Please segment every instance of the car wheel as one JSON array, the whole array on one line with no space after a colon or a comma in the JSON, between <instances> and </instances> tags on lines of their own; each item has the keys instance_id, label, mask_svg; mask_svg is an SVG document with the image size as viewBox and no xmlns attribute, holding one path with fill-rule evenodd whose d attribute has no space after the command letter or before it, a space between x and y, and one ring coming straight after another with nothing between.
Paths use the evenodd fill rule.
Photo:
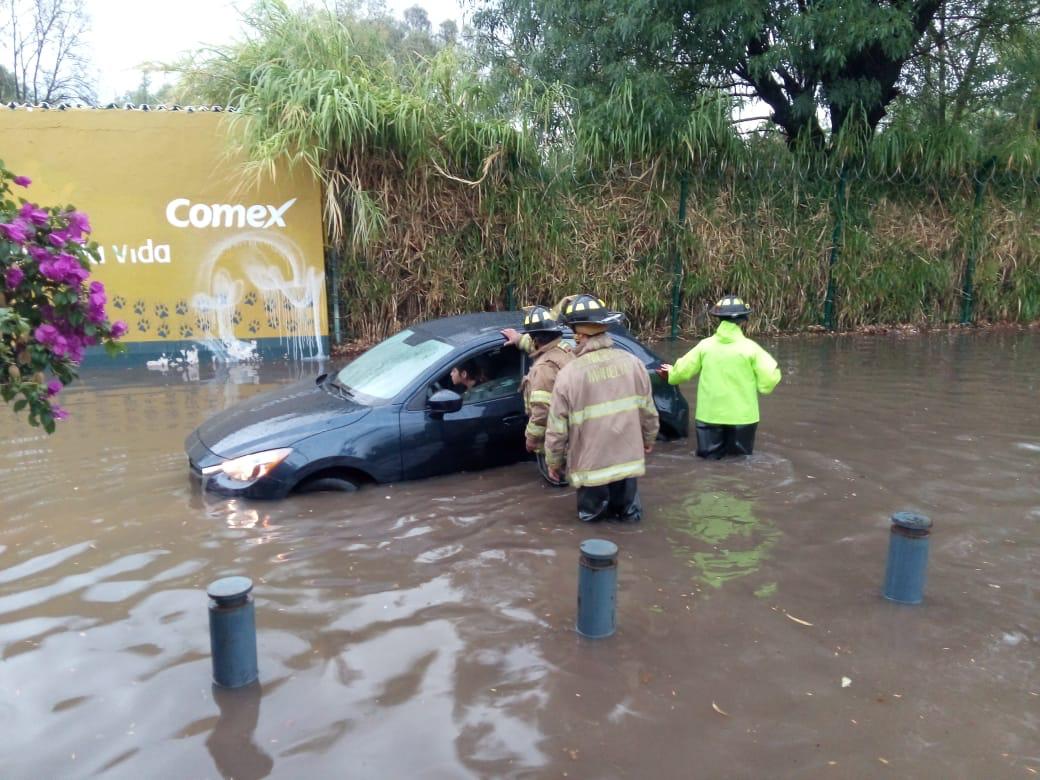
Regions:
<instances>
[{"instance_id":1,"label":"car wheel","mask_svg":"<svg viewBox=\"0 0 1040 780\"><path fill-rule=\"evenodd\" d=\"M296 488L296 493L331 492L353 492L357 491L359 487L358 483L346 478L333 476L325 476L312 479L306 481Z\"/></svg>"}]
</instances>

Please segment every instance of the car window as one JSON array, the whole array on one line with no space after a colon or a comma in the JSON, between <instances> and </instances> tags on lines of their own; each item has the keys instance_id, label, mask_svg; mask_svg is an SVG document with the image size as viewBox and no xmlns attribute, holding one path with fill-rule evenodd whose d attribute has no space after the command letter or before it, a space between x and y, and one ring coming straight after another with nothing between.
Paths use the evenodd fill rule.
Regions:
<instances>
[{"instance_id":1,"label":"car window","mask_svg":"<svg viewBox=\"0 0 1040 780\"><path fill-rule=\"evenodd\" d=\"M369 350L342 369L337 376L337 382L362 398L384 401L393 398L419 374L426 370L452 351L452 346L440 340L419 335L406 329Z\"/></svg>"}]
</instances>

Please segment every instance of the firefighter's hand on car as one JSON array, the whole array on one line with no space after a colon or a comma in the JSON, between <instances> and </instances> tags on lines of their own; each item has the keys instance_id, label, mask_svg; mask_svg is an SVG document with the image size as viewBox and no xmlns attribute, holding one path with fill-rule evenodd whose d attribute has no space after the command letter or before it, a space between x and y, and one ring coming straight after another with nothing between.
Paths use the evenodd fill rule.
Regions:
<instances>
[{"instance_id":1,"label":"firefighter's hand on car","mask_svg":"<svg viewBox=\"0 0 1040 780\"><path fill-rule=\"evenodd\" d=\"M673 367L672 364L662 363L656 370L657 375L662 379L668 382L669 374Z\"/></svg>"},{"instance_id":2,"label":"firefighter's hand on car","mask_svg":"<svg viewBox=\"0 0 1040 780\"><path fill-rule=\"evenodd\" d=\"M535 440L530 438L526 438L526 444L525 442L526 450L531 453L537 453L541 447L541 443Z\"/></svg>"},{"instance_id":3,"label":"firefighter's hand on car","mask_svg":"<svg viewBox=\"0 0 1040 780\"><path fill-rule=\"evenodd\" d=\"M507 344L515 346L520 342L521 334L515 328L506 328L501 331L502 336L505 338Z\"/></svg>"},{"instance_id":4,"label":"firefighter's hand on car","mask_svg":"<svg viewBox=\"0 0 1040 780\"><path fill-rule=\"evenodd\" d=\"M648 455L652 453L653 449L653 444L644 444L644 453Z\"/></svg>"},{"instance_id":5,"label":"firefighter's hand on car","mask_svg":"<svg viewBox=\"0 0 1040 780\"><path fill-rule=\"evenodd\" d=\"M560 470L552 467L548 467L547 471L550 479L555 482L559 482L562 481L562 475Z\"/></svg>"}]
</instances>

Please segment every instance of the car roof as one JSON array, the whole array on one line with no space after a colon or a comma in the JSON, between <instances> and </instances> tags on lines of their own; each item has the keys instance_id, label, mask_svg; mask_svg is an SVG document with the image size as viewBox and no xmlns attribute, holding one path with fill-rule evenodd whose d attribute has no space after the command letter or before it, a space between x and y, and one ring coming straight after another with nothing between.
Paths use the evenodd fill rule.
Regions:
<instances>
[{"instance_id":1,"label":"car roof","mask_svg":"<svg viewBox=\"0 0 1040 780\"><path fill-rule=\"evenodd\" d=\"M409 329L420 336L439 340L456 347L467 345L490 336L497 336L500 331L506 328L522 329L523 313L519 311L496 311L471 313L435 319L412 325ZM608 330L613 336L620 336L635 341L632 335L621 323L612 323ZM564 334L570 336L570 329L565 327Z\"/></svg>"},{"instance_id":2,"label":"car roof","mask_svg":"<svg viewBox=\"0 0 1040 780\"><path fill-rule=\"evenodd\" d=\"M518 311L472 313L430 320L410 326L410 330L419 335L440 340L455 346L462 346L487 335L496 334L504 328L520 328L522 325L523 313Z\"/></svg>"}]
</instances>

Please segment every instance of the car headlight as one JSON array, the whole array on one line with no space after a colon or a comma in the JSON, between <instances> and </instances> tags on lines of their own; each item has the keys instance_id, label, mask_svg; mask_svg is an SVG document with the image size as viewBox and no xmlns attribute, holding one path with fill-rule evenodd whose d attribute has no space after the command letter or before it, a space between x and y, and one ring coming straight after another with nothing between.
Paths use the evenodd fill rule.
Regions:
<instances>
[{"instance_id":1,"label":"car headlight","mask_svg":"<svg viewBox=\"0 0 1040 780\"><path fill-rule=\"evenodd\" d=\"M280 448L251 454L231 459L217 465L202 469L203 475L210 476L221 472L234 481L245 482L251 482L261 478L270 472L292 452L291 448Z\"/></svg>"}]
</instances>

